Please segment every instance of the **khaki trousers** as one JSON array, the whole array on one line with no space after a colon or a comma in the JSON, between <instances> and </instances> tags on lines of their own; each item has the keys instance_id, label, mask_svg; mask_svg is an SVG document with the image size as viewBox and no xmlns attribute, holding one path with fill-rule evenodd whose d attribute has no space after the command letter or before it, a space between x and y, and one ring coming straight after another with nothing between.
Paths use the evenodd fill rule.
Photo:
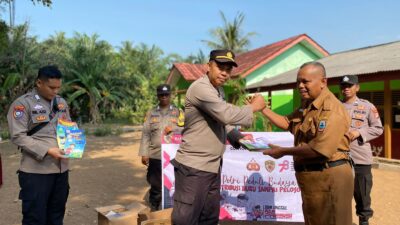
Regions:
<instances>
[{"instance_id":1,"label":"khaki trousers","mask_svg":"<svg viewBox=\"0 0 400 225\"><path fill-rule=\"evenodd\" d=\"M306 225L352 225L352 201L354 184L354 180L350 164L347 163L342 165L318 171L296 172L297 181L301 190L303 205L302 205L305 222Z\"/></svg>"}]
</instances>

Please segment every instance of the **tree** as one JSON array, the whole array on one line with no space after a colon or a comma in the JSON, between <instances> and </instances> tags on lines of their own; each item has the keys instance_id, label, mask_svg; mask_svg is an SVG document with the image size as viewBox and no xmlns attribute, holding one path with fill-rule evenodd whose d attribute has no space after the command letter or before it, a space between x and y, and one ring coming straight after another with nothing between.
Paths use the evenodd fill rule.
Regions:
<instances>
[{"instance_id":1,"label":"tree","mask_svg":"<svg viewBox=\"0 0 400 225\"><path fill-rule=\"evenodd\" d=\"M34 4L38 3L44 5L42 6L50 7L52 4L52 0L32 0L30 1ZM10 3L16 0L0 0L0 4L5 3L11 4Z\"/></svg>"},{"instance_id":2,"label":"tree","mask_svg":"<svg viewBox=\"0 0 400 225\"><path fill-rule=\"evenodd\" d=\"M74 39L72 38L69 48L69 52L66 64L66 92L68 95L68 102L73 103L75 108L81 108L81 113L83 113L85 109L85 102L87 106L88 104L90 123L97 123L101 121L99 106L104 99L105 95L103 91L113 77L112 68L112 47L107 42L98 40L99 36L95 34L91 36L75 33Z\"/></svg>"},{"instance_id":3,"label":"tree","mask_svg":"<svg viewBox=\"0 0 400 225\"><path fill-rule=\"evenodd\" d=\"M229 22L226 18L223 12L220 11L220 14L223 21L223 26L210 30L210 35L215 39L214 41L206 40L201 40L205 43L212 49L228 49L233 51L236 53L240 53L246 51L248 46L250 45L250 37L257 34L254 32L250 32L243 35L242 32L242 27L245 16L243 13L238 12L236 16L233 21L234 22Z\"/></svg>"},{"instance_id":4,"label":"tree","mask_svg":"<svg viewBox=\"0 0 400 225\"><path fill-rule=\"evenodd\" d=\"M190 54L192 55L190 55L185 59L183 61L188 63L199 64L203 64L207 63L208 59L204 53L200 48L199 51L196 55Z\"/></svg>"},{"instance_id":5,"label":"tree","mask_svg":"<svg viewBox=\"0 0 400 225\"><path fill-rule=\"evenodd\" d=\"M28 34L29 25L25 24L13 28L9 28L8 34L3 43L6 45L0 48L0 114L3 119L10 103L18 96L26 92L33 87L36 73L39 67L38 60L39 57L38 44L35 37L30 37Z\"/></svg>"}]
</instances>

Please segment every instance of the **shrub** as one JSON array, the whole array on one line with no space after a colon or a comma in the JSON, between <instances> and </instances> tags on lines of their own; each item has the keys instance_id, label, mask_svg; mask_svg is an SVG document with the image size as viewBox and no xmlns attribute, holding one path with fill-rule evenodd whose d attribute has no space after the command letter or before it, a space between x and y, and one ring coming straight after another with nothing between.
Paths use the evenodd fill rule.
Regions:
<instances>
[{"instance_id":1,"label":"shrub","mask_svg":"<svg viewBox=\"0 0 400 225\"><path fill-rule=\"evenodd\" d=\"M5 130L0 132L0 136L2 140L5 140L10 138L10 135L8 130Z\"/></svg>"},{"instance_id":2,"label":"shrub","mask_svg":"<svg viewBox=\"0 0 400 225\"><path fill-rule=\"evenodd\" d=\"M107 136L107 135L111 135L112 134L112 130L109 126L105 126L103 127L99 127L94 130L93 135L100 137Z\"/></svg>"}]
</instances>

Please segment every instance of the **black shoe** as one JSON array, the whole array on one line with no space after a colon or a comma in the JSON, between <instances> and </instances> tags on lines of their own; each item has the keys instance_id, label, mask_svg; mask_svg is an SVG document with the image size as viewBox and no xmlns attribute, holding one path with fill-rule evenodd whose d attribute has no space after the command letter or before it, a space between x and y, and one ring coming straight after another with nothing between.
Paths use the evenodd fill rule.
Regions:
<instances>
[{"instance_id":1,"label":"black shoe","mask_svg":"<svg viewBox=\"0 0 400 225\"><path fill-rule=\"evenodd\" d=\"M368 218L364 218L360 217L359 220L359 225L369 225Z\"/></svg>"}]
</instances>

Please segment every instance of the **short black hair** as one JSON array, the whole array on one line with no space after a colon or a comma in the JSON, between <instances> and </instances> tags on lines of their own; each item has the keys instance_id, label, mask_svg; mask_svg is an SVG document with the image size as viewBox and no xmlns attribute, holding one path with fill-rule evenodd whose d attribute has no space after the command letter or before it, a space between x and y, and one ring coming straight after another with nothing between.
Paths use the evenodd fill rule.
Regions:
<instances>
[{"instance_id":1,"label":"short black hair","mask_svg":"<svg viewBox=\"0 0 400 225\"><path fill-rule=\"evenodd\" d=\"M58 67L53 65L49 65L47 66L42 67L38 70L38 74L37 79L45 80L52 79L60 79L62 78L62 74L58 68Z\"/></svg>"},{"instance_id":2,"label":"short black hair","mask_svg":"<svg viewBox=\"0 0 400 225\"><path fill-rule=\"evenodd\" d=\"M307 66L311 65L315 67L317 67L321 69L323 73L323 77L326 78L326 70L323 64L319 62L313 61L309 62L307 62L301 65L300 68L301 69Z\"/></svg>"}]
</instances>

